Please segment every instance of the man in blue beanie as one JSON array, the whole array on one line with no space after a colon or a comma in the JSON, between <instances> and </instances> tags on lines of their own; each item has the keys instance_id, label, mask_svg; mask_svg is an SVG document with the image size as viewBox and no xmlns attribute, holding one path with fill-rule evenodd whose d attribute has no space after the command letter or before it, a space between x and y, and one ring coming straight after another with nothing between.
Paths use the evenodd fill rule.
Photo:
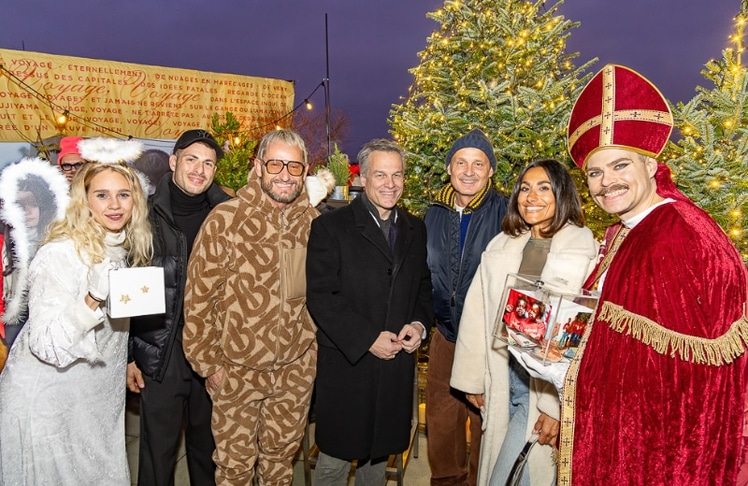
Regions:
<instances>
[{"instance_id":1,"label":"man in blue beanie","mask_svg":"<svg viewBox=\"0 0 748 486\"><path fill-rule=\"evenodd\" d=\"M478 410L467 401L463 393L450 388L450 379L456 339L465 296L479 264L481 255L489 241L501 231L501 224L506 212L507 200L492 188L491 181L496 165L496 158L490 141L481 130L474 129L456 140L447 156L446 161L450 182L442 188L426 213L425 222L427 229L428 260L433 286L434 311L437 322L437 329L430 346L429 364L426 393L426 418L429 442L428 453L431 470L431 485L476 485L481 434L481 418ZM469 416L471 423L471 451L469 464L467 464L466 435L466 421Z\"/></svg>"}]
</instances>

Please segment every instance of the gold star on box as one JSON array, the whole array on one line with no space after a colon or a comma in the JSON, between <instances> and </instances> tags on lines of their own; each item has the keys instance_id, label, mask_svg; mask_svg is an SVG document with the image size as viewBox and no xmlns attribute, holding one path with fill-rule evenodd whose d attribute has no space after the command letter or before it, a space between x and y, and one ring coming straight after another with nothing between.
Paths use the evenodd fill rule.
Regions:
<instances>
[{"instance_id":1,"label":"gold star on box","mask_svg":"<svg viewBox=\"0 0 748 486\"><path fill-rule=\"evenodd\" d=\"M134 267L132 268L123 268L111 271L109 276L110 284L110 292L112 296L121 296L110 301L109 316L114 318L154 314L162 314L165 310L165 297L163 268L157 267Z\"/></svg>"}]
</instances>

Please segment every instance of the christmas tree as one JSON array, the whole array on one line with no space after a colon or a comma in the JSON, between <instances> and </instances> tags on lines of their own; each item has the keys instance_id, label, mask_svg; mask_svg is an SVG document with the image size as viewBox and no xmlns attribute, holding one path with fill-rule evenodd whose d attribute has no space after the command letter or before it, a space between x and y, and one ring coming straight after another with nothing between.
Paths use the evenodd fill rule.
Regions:
<instances>
[{"instance_id":1,"label":"christmas tree","mask_svg":"<svg viewBox=\"0 0 748 486\"><path fill-rule=\"evenodd\" d=\"M529 2L520 0L448 0L442 9L427 15L442 25L429 36L426 49L419 53L420 64L409 71L415 76L407 99L391 108L390 123L394 137L408 151L408 165L404 203L413 212L422 213L438 191L448 180L444 160L454 140L475 127L482 129L492 141L498 161L494 177L495 188L508 195L520 170L531 161L540 158L555 158L565 163L572 171L583 199L590 226L599 231L611 221L589 198L583 175L571 162L566 149L565 130L572 104L588 78L582 74L595 60L576 68L572 62L579 54L566 52L566 41L572 28L578 25L557 14L561 1L547 8L544 1Z\"/></svg>"},{"instance_id":2,"label":"christmas tree","mask_svg":"<svg viewBox=\"0 0 748 486\"><path fill-rule=\"evenodd\" d=\"M222 120L218 113L213 114L211 122L211 131L217 142L224 147L224 156L217 162L215 180L217 184L236 190L246 184L252 156L258 142L257 138L249 136L242 129L241 123L237 120L231 112L226 112Z\"/></svg>"},{"instance_id":3,"label":"christmas tree","mask_svg":"<svg viewBox=\"0 0 748 486\"><path fill-rule=\"evenodd\" d=\"M266 115L257 122L255 126L247 128L230 112L226 112L222 118L217 112L213 114L211 121L211 131L216 140L224 148L224 156L217 162L215 178L216 183L235 191L246 184L248 175L253 165L253 156L260 139L270 130L290 127L293 113L283 113L273 109L269 109Z\"/></svg>"},{"instance_id":4,"label":"christmas tree","mask_svg":"<svg viewBox=\"0 0 748 486\"><path fill-rule=\"evenodd\" d=\"M745 47L743 41L745 25L748 18L748 0L742 0L740 11L735 18L735 31L729 40L735 46L724 49L721 60L710 60L701 73L714 87L710 89L699 86L695 97L687 103L678 103L673 111L680 137L677 142L669 144L664 158L673 170L679 188L697 204L711 215L732 239L740 251L744 261L748 261L748 238L745 233L748 226L748 125L748 77L741 58Z\"/></svg>"}]
</instances>

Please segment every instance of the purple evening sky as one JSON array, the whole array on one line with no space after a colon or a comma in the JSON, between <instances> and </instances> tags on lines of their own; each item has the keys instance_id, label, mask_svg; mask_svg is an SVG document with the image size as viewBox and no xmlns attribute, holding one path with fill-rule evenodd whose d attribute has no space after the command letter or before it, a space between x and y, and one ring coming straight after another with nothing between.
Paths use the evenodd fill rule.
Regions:
<instances>
[{"instance_id":1,"label":"purple evening sky","mask_svg":"<svg viewBox=\"0 0 748 486\"><path fill-rule=\"evenodd\" d=\"M333 108L343 110L351 121L351 131L343 148L354 157L361 144L374 137L388 137L387 119L390 107L406 94L412 78L407 70L418 63L417 53L425 48L427 35L438 26L424 15L444 5L442 0L265 0L215 0L208 2L189 0L135 0L124 2L105 2L94 0L67 0L63 2L36 0L0 0L0 48L31 51L292 80L296 80L296 103L304 99L325 76L325 45L324 14L328 13L331 98ZM610 61L628 65L651 79L672 102L690 100L697 84L706 84L699 71L710 58L719 57L732 30L733 17L739 10L740 0L567 0L560 10L569 19L583 22L569 37L569 52L580 51L580 60L599 57L594 72ZM320 89L312 100L322 109L324 97Z\"/></svg>"}]
</instances>

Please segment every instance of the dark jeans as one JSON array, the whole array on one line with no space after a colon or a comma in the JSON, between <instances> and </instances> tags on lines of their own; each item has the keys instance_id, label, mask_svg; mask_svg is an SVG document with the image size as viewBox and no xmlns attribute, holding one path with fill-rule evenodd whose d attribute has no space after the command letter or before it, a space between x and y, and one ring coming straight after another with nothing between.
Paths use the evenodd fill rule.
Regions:
<instances>
[{"instance_id":1,"label":"dark jeans","mask_svg":"<svg viewBox=\"0 0 748 486\"><path fill-rule=\"evenodd\" d=\"M140 412L140 445L138 479L138 486L173 485L181 428L185 425L185 440L187 464L191 486L215 486L215 467L212 458L215 447L211 427L212 402L205 388L204 380L195 373L186 360L180 341L177 341L169 359L163 381L159 383L144 375L145 388L141 389Z\"/></svg>"},{"instance_id":2,"label":"dark jeans","mask_svg":"<svg viewBox=\"0 0 748 486\"><path fill-rule=\"evenodd\" d=\"M451 388L449 384L455 349L455 344L447 340L440 332L436 332L431 342L430 349L426 394L426 421L428 441L428 455L431 471L431 486L461 485L476 486L481 435L481 418L478 410L468 403L463 392ZM471 437L469 464L467 454L466 421L469 416L471 423L470 427Z\"/></svg>"}]
</instances>

